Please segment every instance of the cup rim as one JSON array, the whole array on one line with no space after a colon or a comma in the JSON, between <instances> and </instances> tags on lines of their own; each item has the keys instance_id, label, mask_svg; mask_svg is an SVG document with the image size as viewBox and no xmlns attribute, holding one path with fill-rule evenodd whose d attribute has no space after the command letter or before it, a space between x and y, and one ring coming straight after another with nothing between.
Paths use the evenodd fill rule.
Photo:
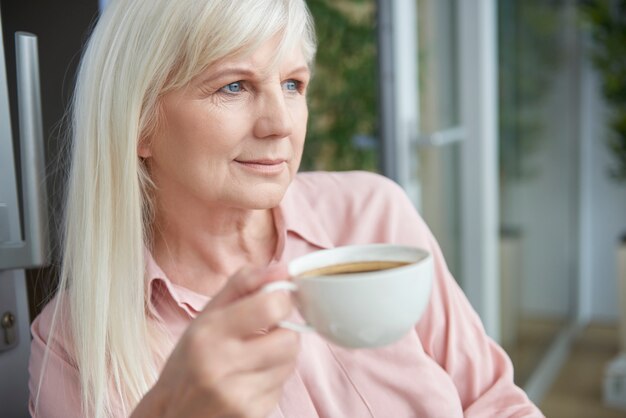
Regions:
<instances>
[{"instance_id":1,"label":"cup rim","mask_svg":"<svg viewBox=\"0 0 626 418\"><path fill-rule=\"evenodd\" d=\"M288 265L288 271L291 278L295 281L316 281L322 278L326 281L334 279L345 281L392 275L400 271L418 268L423 265L428 264L432 258L432 254L425 249L416 246L384 243L374 243L370 244L358 244L341 246L312 252L293 259ZM342 264L336 259L331 259L321 263L310 264L305 267L300 266L308 262L315 263L315 259L325 259L329 253L345 252L349 257L342 262L349 263L369 260L364 254L360 260L358 254L362 254L369 251L380 251L381 249L388 250L388 252L404 252L404 255L411 252L415 257L411 260L406 260L407 257L388 257L377 255L375 258L379 260L407 261L409 264L388 269L366 272L345 273L337 274L329 274L306 277L298 277L301 273L314 269L326 267L335 264Z\"/></svg>"}]
</instances>

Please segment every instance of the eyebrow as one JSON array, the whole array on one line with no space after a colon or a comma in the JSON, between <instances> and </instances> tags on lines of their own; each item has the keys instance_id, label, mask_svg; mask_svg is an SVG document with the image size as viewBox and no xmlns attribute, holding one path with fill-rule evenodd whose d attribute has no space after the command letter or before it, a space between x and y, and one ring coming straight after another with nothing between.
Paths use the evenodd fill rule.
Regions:
<instances>
[{"instance_id":1,"label":"eyebrow","mask_svg":"<svg viewBox=\"0 0 626 418\"><path fill-rule=\"evenodd\" d=\"M287 74L291 74L303 72L310 74L310 70L308 66L304 65L302 66L300 66L287 72Z\"/></svg>"},{"instance_id":2,"label":"eyebrow","mask_svg":"<svg viewBox=\"0 0 626 418\"><path fill-rule=\"evenodd\" d=\"M241 76L251 78L256 77L257 74L252 70L250 69L239 67L230 67L219 70L216 72L212 73L207 76L200 79L200 84L204 84L208 82L229 76Z\"/></svg>"},{"instance_id":3,"label":"eyebrow","mask_svg":"<svg viewBox=\"0 0 626 418\"><path fill-rule=\"evenodd\" d=\"M286 72L286 74L293 74L306 73L310 78L311 74L311 69L306 65L302 65L300 66L295 68L291 70Z\"/></svg>"},{"instance_id":4,"label":"eyebrow","mask_svg":"<svg viewBox=\"0 0 626 418\"><path fill-rule=\"evenodd\" d=\"M259 74L253 70L249 68L241 67L228 67L220 70L205 77L200 78L199 83L203 85L219 79L227 77L258 78ZM290 70L286 72L286 74L307 73L307 74L311 73L307 65L302 65Z\"/></svg>"}]
</instances>

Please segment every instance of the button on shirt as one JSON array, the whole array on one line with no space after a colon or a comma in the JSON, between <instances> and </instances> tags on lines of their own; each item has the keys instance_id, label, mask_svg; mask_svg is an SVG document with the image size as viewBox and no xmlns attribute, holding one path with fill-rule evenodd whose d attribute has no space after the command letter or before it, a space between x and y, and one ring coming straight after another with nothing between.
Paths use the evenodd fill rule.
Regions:
<instances>
[{"instance_id":1,"label":"button on shirt","mask_svg":"<svg viewBox=\"0 0 626 418\"><path fill-rule=\"evenodd\" d=\"M318 250L351 244L388 243L418 246L433 254L435 276L429 304L415 328L399 341L379 349L347 349L333 345L313 332L301 336L301 351L295 371L284 385L282 397L271 418L410 417L453 418L462 417L543 417L542 413L513 382L513 367L505 352L487 336L477 315L449 272L437 242L400 187L386 178L371 173L350 172L346 173L300 173L290 186L280 205L273 212L279 239L275 261L286 263L299 256ZM42 384L39 410L51 417L79 417L78 374L71 357L71 345L62 332L52 342L48 341L52 310L50 304L34 322L31 361L31 394L35 394L45 346L51 344L47 373ZM164 321L174 336L180 336L210 299L171 282L147 251L147 274L151 307Z\"/></svg>"}]
</instances>

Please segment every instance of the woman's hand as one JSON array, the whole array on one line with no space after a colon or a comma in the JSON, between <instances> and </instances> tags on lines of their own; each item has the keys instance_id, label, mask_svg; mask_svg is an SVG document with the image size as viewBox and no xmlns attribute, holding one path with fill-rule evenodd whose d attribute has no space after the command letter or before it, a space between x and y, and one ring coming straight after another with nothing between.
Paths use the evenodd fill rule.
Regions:
<instances>
[{"instance_id":1,"label":"woman's hand","mask_svg":"<svg viewBox=\"0 0 626 418\"><path fill-rule=\"evenodd\" d=\"M294 370L299 349L299 337L295 332L276 327L277 323L288 316L292 309L291 295L281 292L257 292L263 284L288 277L285 267L275 266L266 269L241 271L233 276L224 288L192 323L183 335L166 363L159 380L134 411L132 418L147 417L177 418L212 417L266 417L280 400L283 384Z\"/></svg>"}]
</instances>

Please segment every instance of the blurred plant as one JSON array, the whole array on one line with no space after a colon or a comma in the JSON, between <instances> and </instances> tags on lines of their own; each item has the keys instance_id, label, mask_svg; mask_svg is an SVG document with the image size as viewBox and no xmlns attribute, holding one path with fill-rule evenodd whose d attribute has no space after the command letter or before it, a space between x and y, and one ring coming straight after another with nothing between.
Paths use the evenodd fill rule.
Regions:
<instances>
[{"instance_id":1,"label":"blurred plant","mask_svg":"<svg viewBox=\"0 0 626 418\"><path fill-rule=\"evenodd\" d=\"M626 181L626 0L587 0L581 2L581 9L584 19L589 23L593 45L592 50L592 59L595 66L601 75L603 95L612 109L612 116L610 122L612 134L608 140L609 149L613 152L617 164L610 171L611 176L622 181Z\"/></svg>"},{"instance_id":2,"label":"blurred plant","mask_svg":"<svg viewBox=\"0 0 626 418\"><path fill-rule=\"evenodd\" d=\"M376 99L377 95L375 7L374 0L308 0L307 3L315 19L318 41L318 48L313 79L308 93L309 101L309 125L302 165L302 170L343 170L360 169L374 171L378 169L376 147L361 144L370 142L362 139L374 137L377 123Z\"/></svg>"},{"instance_id":3,"label":"blurred plant","mask_svg":"<svg viewBox=\"0 0 626 418\"><path fill-rule=\"evenodd\" d=\"M499 3L499 90L501 107L499 116L500 142L499 156L501 176L505 179L518 179L534 175L535 171L528 156L535 152L540 144L540 133L544 125L542 104L553 80L559 65L562 61L563 41L561 34L564 26L561 21L562 1L534 1L509 0Z\"/></svg>"}]
</instances>

